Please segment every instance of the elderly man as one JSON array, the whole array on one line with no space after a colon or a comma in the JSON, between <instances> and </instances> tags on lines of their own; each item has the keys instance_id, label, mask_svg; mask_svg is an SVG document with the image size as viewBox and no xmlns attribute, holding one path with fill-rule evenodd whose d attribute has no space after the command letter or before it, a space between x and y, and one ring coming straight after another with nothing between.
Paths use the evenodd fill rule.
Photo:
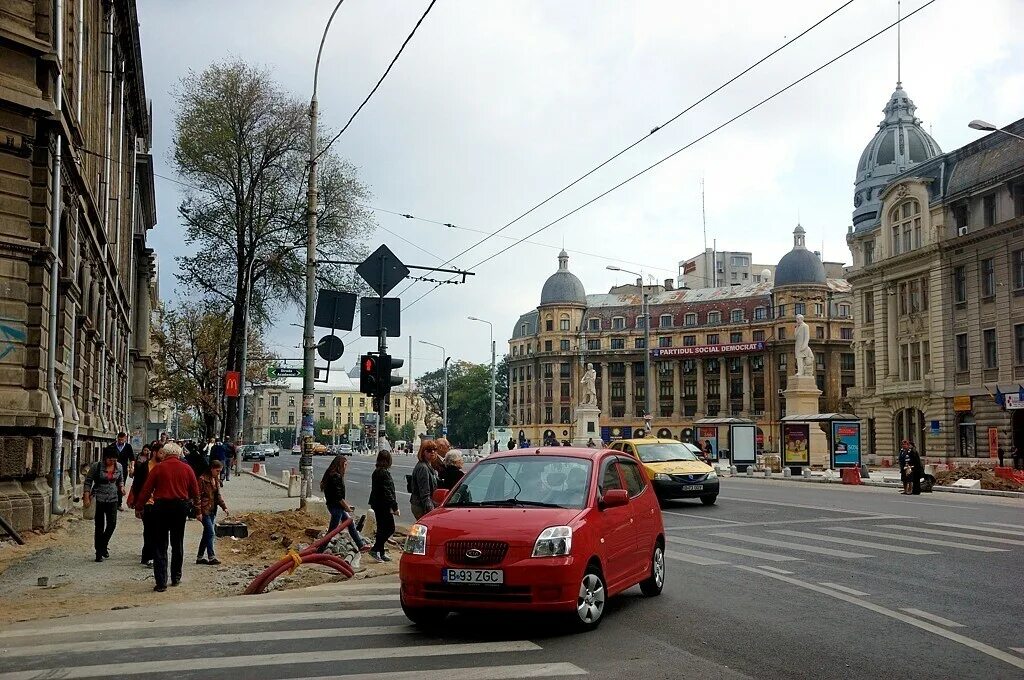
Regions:
<instances>
[{"instance_id":1,"label":"elderly man","mask_svg":"<svg viewBox=\"0 0 1024 680\"><path fill-rule=\"evenodd\" d=\"M198 482L194 472L182 459L183 450L176 443L167 443L160 450L165 460L150 471L139 495L142 505L153 499L153 525L152 543L155 585L154 590L158 592L166 592L168 571L167 556L168 542L171 549L170 573L172 586L178 586L182 576L184 531L190 508L198 506L200 492Z\"/></svg>"}]
</instances>

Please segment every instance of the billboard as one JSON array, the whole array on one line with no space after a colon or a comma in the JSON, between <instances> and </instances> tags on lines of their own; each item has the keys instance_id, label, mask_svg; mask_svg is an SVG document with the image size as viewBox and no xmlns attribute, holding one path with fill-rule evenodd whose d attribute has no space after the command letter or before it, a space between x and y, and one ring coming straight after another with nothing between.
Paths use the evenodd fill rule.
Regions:
<instances>
[{"instance_id":1,"label":"billboard","mask_svg":"<svg viewBox=\"0 0 1024 680\"><path fill-rule=\"evenodd\" d=\"M800 465L809 465L809 423L783 423L783 449L782 462L783 466Z\"/></svg>"},{"instance_id":2,"label":"billboard","mask_svg":"<svg viewBox=\"0 0 1024 680\"><path fill-rule=\"evenodd\" d=\"M717 459L719 447L718 440L718 430L717 426L699 426L697 429L697 440L696 444L712 459Z\"/></svg>"},{"instance_id":3,"label":"billboard","mask_svg":"<svg viewBox=\"0 0 1024 680\"><path fill-rule=\"evenodd\" d=\"M861 462L860 453L860 423L853 421L833 421L832 426L832 445L833 467L846 466L859 466Z\"/></svg>"},{"instance_id":4,"label":"billboard","mask_svg":"<svg viewBox=\"0 0 1024 680\"><path fill-rule=\"evenodd\" d=\"M756 462L756 452L757 448L756 439L756 426L752 424L732 424L730 428L730 456L733 464L752 464Z\"/></svg>"},{"instance_id":5,"label":"billboard","mask_svg":"<svg viewBox=\"0 0 1024 680\"><path fill-rule=\"evenodd\" d=\"M760 352L765 351L765 344L762 340L757 342L707 345L701 345L661 348L652 348L650 351L652 358L692 356L711 356Z\"/></svg>"}]
</instances>

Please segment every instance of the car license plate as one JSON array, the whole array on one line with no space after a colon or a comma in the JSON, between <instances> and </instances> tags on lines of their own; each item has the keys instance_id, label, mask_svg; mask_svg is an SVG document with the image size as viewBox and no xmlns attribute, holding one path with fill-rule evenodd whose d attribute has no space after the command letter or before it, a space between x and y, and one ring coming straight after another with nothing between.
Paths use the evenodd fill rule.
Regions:
<instances>
[{"instance_id":1,"label":"car license plate","mask_svg":"<svg viewBox=\"0 0 1024 680\"><path fill-rule=\"evenodd\" d=\"M468 584L495 585L503 583L503 570L463 569L446 568L442 570L442 581L447 583L458 584Z\"/></svg>"},{"instance_id":2,"label":"car license plate","mask_svg":"<svg viewBox=\"0 0 1024 680\"><path fill-rule=\"evenodd\" d=\"M697 485L685 485L681 487L683 491L703 491L703 485Z\"/></svg>"}]
</instances>

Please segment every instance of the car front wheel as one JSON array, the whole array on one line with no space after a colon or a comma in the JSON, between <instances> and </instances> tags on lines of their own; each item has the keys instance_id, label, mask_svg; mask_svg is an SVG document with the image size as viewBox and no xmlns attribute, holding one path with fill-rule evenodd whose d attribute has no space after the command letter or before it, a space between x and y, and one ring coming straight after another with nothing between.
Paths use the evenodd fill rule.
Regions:
<instances>
[{"instance_id":1,"label":"car front wheel","mask_svg":"<svg viewBox=\"0 0 1024 680\"><path fill-rule=\"evenodd\" d=\"M602 575L596 567L589 566L583 576L580 585L574 622L576 629L584 631L592 630L598 626L602 618L607 598L606 586Z\"/></svg>"},{"instance_id":2,"label":"car front wheel","mask_svg":"<svg viewBox=\"0 0 1024 680\"><path fill-rule=\"evenodd\" d=\"M702 504L706 506L710 506L715 504L717 499L717 493L716 495L706 496L700 497Z\"/></svg>"},{"instance_id":3,"label":"car front wheel","mask_svg":"<svg viewBox=\"0 0 1024 680\"><path fill-rule=\"evenodd\" d=\"M664 587L666 566L665 563L665 554L661 543L655 545L652 556L651 565L651 573L650 577L639 584L642 592L645 596L652 597L660 595Z\"/></svg>"}]
</instances>

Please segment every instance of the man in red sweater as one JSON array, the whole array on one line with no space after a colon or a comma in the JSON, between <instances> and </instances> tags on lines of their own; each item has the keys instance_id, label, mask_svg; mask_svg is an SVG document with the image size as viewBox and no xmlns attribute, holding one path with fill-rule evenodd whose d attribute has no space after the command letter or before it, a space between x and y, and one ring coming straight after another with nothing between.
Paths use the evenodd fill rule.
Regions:
<instances>
[{"instance_id":1,"label":"man in red sweater","mask_svg":"<svg viewBox=\"0 0 1024 680\"><path fill-rule=\"evenodd\" d=\"M171 554L171 586L178 586L182 577L184 532L191 502L193 507L197 507L200 493L197 479L191 467L182 460L183 451L179 445L169 442L159 449L165 459L149 473L136 502L145 505L151 498L154 502L153 509L153 558L155 585L154 590L158 592L167 591L167 549L170 542Z\"/></svg>"}]
</instances>

